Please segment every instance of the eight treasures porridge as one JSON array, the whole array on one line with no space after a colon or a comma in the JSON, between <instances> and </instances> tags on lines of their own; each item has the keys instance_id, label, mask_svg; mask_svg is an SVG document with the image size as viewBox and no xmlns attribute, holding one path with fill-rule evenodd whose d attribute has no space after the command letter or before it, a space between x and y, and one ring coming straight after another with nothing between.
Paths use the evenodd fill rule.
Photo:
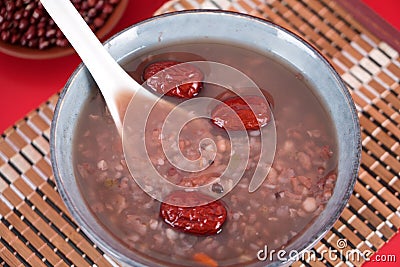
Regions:
<instances>
[{"instance_id":1,"label":"eight treasures porridge","mask_svg":"<svg viewBox=\"0 0 400 267\"><path fill-rule=\"evenodd\" d=\"M131 177L124 159L121 141L99 93L95 90L80 119L75 141L74 159L78 183L89 207L106 229L132 250L165 264L191 266L227 266L257 261L257 252L266 245L271 249L282 248L300 233L321 212L332 195L337 173L337 153L336 138L330 118L302 76L281 62L245 48L217 43L197 43L172 46L148 52L127 61L125 67L134 78L140 83L148 79L149 90L162 91L159 80L151 80L152 75L167 67L178 63L199 60L215 61L231 66L247 74L263 91L268 103L255 96L246 97L246 101L254 105L257 114L248 113L249 109L243 100L216 86L200 83L191 83L174 88L166 97L179 102L193 97L204 96L215 96L236 111L249 133L250 158L243 177L235 188L219 200L201 207L183 208L159 202L143 192ZM188 159L197 159L200 149L207 151L208 147L198 147L200 139L212 136L216 143L217 154L213 161L208 162L210 166L200 173L186 172L173 167L160 152L160 130L157 123L150 123L145 136L151 141L146 145L153 165L167 180L179 185L194 186L212 183L213 192L221 192L225 189L216 179L226 167L231 151L230 143L224 128L235 129L235 121L225 116L223 107L216 107L202 131L191 132L183 130L177 145ZM277 148L272 168L261 187L254 193L248 193L249 178L259 158L260 145L259 128L268 123L271 117L269 109L274 116L277 132ZM174 74L176 79L185 75L196 75L201 79L202 73L195 66L182 69L182 74ZM174 192L170 198L201 198L206 196L192 194L188 197L182 192Z\"/></svg>"}]
</instances>

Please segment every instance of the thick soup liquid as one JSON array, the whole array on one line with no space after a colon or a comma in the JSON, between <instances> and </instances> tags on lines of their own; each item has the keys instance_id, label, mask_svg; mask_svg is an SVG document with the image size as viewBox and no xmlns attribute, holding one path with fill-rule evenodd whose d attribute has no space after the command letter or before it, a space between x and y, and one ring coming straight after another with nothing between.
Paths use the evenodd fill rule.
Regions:
<instances>
[{"instance_id":1,"label":"thick soup liquid","mask_svg":"<svg viewBox=\"0 0 400 267\"><path fill-rule=\"evenodd\" d=\"M142 76L144 68L153 61L168 60L186 61L203 60L220 62L242 71L270 96L268 100L271 104L277 130L277 145L275 159L271 170L261 187L254 193L248 193L249 176L247 172L235 188L221 199L227 210L227 219L219 233L207 236L184 233L172 228L160 218L160 203L143 192L132 178L127 168L122 149L121 140L108 113L101 95L95 90L80 118L78 129L74 142L75 146L74 158L77 178L82 194L93 213L110 233L132 250L167 265L180 266L242 266L247 263L257 262L257 252L267 245L270 250L284 247L310 224L309 223L322 211L332 194L336 179L337 157L336 136L329 116L300 73L273 59L243 47L239 47L218 43L192 43L194 44L175 45L127 58L124 67L139 83L143 83ZM193 182L196 176L172 168L155 150L151 155L154 166L168 179L177 183ZM223 129L217 129L211 123L205 134L217 136L217 145L223 155L229 155L229 143ZM250 133L251 159L257 160L259 156L256 153L260 143L256 130ZM198 96L215 96L218 88L205 84ZM211 166L214 171L223 169L226 160L221 158ZM158 129L152 127L147 134L157 142ZM184 141L182 147L189 143Z\"/></svg>"}]
</instances>

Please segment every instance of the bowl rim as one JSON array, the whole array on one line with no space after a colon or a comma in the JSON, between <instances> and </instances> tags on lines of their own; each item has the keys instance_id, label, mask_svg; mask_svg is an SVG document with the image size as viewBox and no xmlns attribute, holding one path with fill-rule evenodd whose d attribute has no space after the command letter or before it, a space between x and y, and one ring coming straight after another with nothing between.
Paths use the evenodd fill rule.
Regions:
<instances>
[{"instance_id":1,"label":"bowl rim","mask_svg":"<svg viewBox=\"0 0 400 267\"><path fill-rule=\"evenodd\" d=\"M238 12L225 10L207 9L193 9L171 12L157 15L134 24L117 33L103 43L106 46L117 37L125 32L149 22L173 16L184 14L220 14L229 16L240 17L252 21L256 21L270 26L286 33L302 43L326 65L331 75L340 86L338 89L342 92L351 112L351 118L356 131L352 133L354 136L356 154L354 155L351 173L352 174L347 183L348 187L335 211L330 218L329 222L310 238L308 244L300 248L299 255L310 249L319 241L324 237L338 219L346 206L353 192L355 184L357 180L360 164L362 147L361 142L361 135L357 110L350 93L342 79L336 71L330 61L316 47L293 31L273 22L269 20ZM67 208L82 230L97 244L115 259L120 260L124 263L129 264L136 264L133 266L146 266L131 259L109 246L103 247L103 240L97 234L87 230L91 228L80 218L79 214L75 211L67 192L63 186L58 186L58 190L64 203L66 203ZM85 66L82 62L71 75L61 93L55 108L54 115L51 125L50 140L50 147L51 159L53 171L57 185L62 185L62 177L57 173L58 167L57 160L55 150L56 150L55 143L57 123L61 108L68 88L78 73L83 70ZM282 262L275 261L273 262L266 262L267 266L281 266ZM253 266L253 263L248 266Z\"/></svg>"}]
</instances>

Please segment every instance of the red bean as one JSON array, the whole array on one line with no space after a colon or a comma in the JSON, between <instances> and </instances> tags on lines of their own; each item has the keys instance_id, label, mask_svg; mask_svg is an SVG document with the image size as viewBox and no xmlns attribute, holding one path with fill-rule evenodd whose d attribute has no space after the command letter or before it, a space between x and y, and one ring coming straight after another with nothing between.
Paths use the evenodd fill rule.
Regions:
<instances>
[{"instance_id":1,"label":"red bean","mask_svg":"<svg viewBox=\"0 0 400 267\"><path fill-rule=\"evenodd\" d=\"M39 0L17 0L15 1L0 1L0 28L1 32L0 37L1 41L32 48L44 49L55 46L65 47L70 44L62 34L58 34L59 30L55 23L45 11ZM79 0L73 0L72 2L82 16L87 18L87 22L93 31L99 30L104 24L120 0L102 0L98 1L92 0L85 1ZM103 9L106 5L106 10ZM106 16L103 15L105 11Z\"/></svg>"},{"instance_id":2,"label":"red bean","mask_svg":"<svg viewBox=\"0 0 400 267\"><path fill-rule=\"evenodd\" d=\"M329 160L332 157L333 153L329 145L325 145L321 147L320 156L321 158L325 160Z\"/></svg>"}]
</instances>

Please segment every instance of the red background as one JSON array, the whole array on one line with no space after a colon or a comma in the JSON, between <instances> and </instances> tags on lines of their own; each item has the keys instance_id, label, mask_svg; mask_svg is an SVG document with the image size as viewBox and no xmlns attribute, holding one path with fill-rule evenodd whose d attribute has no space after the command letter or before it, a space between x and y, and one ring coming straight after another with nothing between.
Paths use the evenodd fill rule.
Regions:
<instances>
[{"instance_id":1,"label":"red background","mask_svg":"<svg viewBox=\"0 0 400 267\"><path fill-rule=\"evenodd\" d=\"M78 55L73 55L57 59L45 60L29 60L16 58L0 53L0 132L2 132L8 127L14 124L16 120L23 118L25 114L38 106L63 87L70 75L80 62ZM110 35L111 35L132 24L151 16L155 10L161 6L167 0L153 0L149 1L135 0L129 0L128 12L134 10L134 12L126 13L117 26ZM396 28L400 30L400 0L361 0L369 6ZM395 254L397 259L397 263L385 263L372 261L364 265L364 267L373 267L377 266L392 267L400 267L400 233L379 251L379 254Z\"/></svg>"}]
</instances>

